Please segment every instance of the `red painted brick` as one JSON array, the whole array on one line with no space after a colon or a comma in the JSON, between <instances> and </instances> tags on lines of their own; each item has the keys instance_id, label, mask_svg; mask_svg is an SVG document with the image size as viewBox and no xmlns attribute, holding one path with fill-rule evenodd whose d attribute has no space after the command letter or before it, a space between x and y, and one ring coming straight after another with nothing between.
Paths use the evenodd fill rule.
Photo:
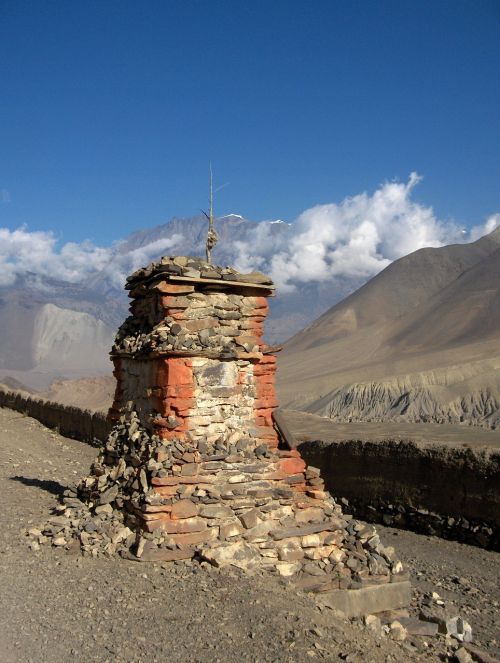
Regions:
<instances>
[{"instance_id":1,"label":"red painted brick","mask_svg":"<svg viewBox=\"0 0 500 663\"><path fill-rule=\"evenodd\" d=\"M193 385L193 378L192 369L188 362L183 359L174 358L172 359L168 359L168 385L183 386Z\"/></svg>"},{"instance_id":2,"label":"red painted brick","mask_svg":"<svg viewBox=\"0 0 500 663\"><path fill-rule=\"evenodd\" d=\"M269 308L269 304L267 298L263 297L256 297L255 300L255 309L263 309L268 310Z\"/></svg>"},{"instance_id":3,"label":"red painted brick","mask_svg":"<svg viewBox=\"0 0 500 663\"><path fill-rule=\"evenodd\" d=\"M194 517L198 514L198 508L191 500L185 499L181 499L173 504L171 508L171 516L172 520L183 519Z\"/></svg>"},{"instance_id":4,"label":"red painted brick","mask_svg":"<svg viewBox=\"0 0 500 663\"><path fill-rule=\"evenodd\" d=\"M174 284L164 281L155 284L155 290L162 293L169 294L185 294L194 292L195 289L193 285L185 284L182 285L178 284Z\"/></svg>"},{"instance_id":5,"label":"red painted brick","mask_svg":"<svg viewBox=\"0 0 500 663\"><path fill-rule=\"evenodd\" d=\"M155 531L153 530L159 528L169 533L186 533L203 531L207 529L207 525L206 520L197 517L180 520L162 520L145 523L144 526L147 531Z\"/></svg>"},{"instance_id":6,"label":"red painted brick","mask_svg":"<svg viewBox=\"0 0 500 663\"><path fill-rule=\"evenodd\" d=\"M260 398L254 401L254 406L256 410L265 409L275 409L279 404L275 397L268 397L266 398Z\"/></svg>"},{"instance_id":7,"label":"red painted brick","mask_svg":"<svg viewBox=\"0 0 500 663\"><path fill-rule=\"evenodd\" d=\"M195 404L195 398L173 398L170 400L172 409L173 409L179 412L184 411L189 412L191 408L193 408Z\"/></svg>"},{"instance_id":8,"label":"red painted brick","mask_svg":"<svg viewBox=\"0 0 500 663\"><path fill-rule=\"evenodd\" d=\"M280 450L278 453L281 458L301 458L300 452L299 451L295 449L291 450L285 449L287 450Z\"/></svg>"},{"instance_id":9,"label":"red painted brick","mask_svg":"<svg viewBox=\"0 0 500 663\"><path fill-rule=\"evenodd\" d=\"M306 466L305 461L301 458L287 458L279 461L279 467L285 472L290 475L295 474L301 473L305 470Z\"/></svg>"},{"instance_id":10,"label":"red painted brick","mask_svg":"<svg viewBox=\"0 0 500 663\"><path fill-rule=\"evenodd\" d=\"M195 545L207 542L211 540L216 537L213 530L218 528L211 527L209 530L198 532L178 534L170 534L176 544L185 545Z\"/></svg>"}]
</instances>

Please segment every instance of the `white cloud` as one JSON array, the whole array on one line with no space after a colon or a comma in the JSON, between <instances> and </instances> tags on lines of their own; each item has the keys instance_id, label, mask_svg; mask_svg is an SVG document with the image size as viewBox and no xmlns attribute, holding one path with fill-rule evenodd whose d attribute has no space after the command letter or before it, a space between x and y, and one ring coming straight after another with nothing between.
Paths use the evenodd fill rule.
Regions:
<instances>
[{"instance_id":1,"label":"white cloud","mask_svg":"<svg viewBox=\"0 0 500 663\"><path fill-rule=\"evenodd\" d=\"M51 232L38 231L29 232L24 226L11 232L5 228L0 228L0 285L9 285L13 283L18 275L33 274L50 277L73 283L80 282L89 275L103 268L110 257L110 249L95 247L91 242L75 243L66 243L57 251L57 240Z\"/></svg>"},{"instance_id":2,"label":"white cloud","mask_svg":"<svg viewBox=\"0 0 500 663\"><path fill-rule=\"evenodd\" d=\"M31 277L48 277L71 283L79 283L103 270L116 287L123 287L126 275L160 255L167 249L173 248L182 236L177 234L169 238L162 238L123 254L117 253L116 247L106 248L96 246L89 241L78 243L70 242L63 244L59 249L57 240L53 233L41 231L29 232L25 226L13 231L0 227L0 286L12 285L18 276L28 275Z\"/></svg>"},{"instance_id":3,"label":"white cloud","mask_svg":"<svg viewBox=\"0 0 500 663\"><path fill-rule=\"evenodd\" d=\"M175 234L170 237L157 239L145 245L124 253L116 253L103 271L107 275L114 286L122 288L125 282L127 276L140 267L145 266L153 260L156 260L168 250L175 248L183 238L181 234Z\"/></svg>"},{"instance_id":4,"label":"white cloud","mask_svg":"<svg viewBox=\"0 0 500 663\"><path fill-rule=\"evenodd\" d=\"M269 260L269 270L277 284L284 290L290 290L302 282L332 280L338 277L371 278L394 260L423 247L439 247L450 243L471 241L493 230L500 220L500 214L490 218L484 225L474 227L470 232L465 232L454 222L437 220L432 208L415 202L411 198L412 191L421 179L416 173L412 173L407 183L389 182L382 185L371 195L364 193L345 199L339 204L318 205L302 213L295 222L293 235L287 247L275 253Z\"/></svg>"},{"instance_id":5,"label":"white cloud","mask_svg":"<svg viewBox=\"0 0 500 663\"><path fill-rule=\"evenodd\" d=\"M288 223L284 232L275 232L276 225L273 221L261 223L257 226L251 237L251 242L246 241L233 241L231 249L232 265L241 272L247 272L258 269L269 270L269 262L273 254L282 250L286 250L291 234Z\"/></svg>"},{"instance_id":6,"label":"white cloud","mask_svg":"<svg viewBox=\"0 0 500 663\"><path fill-rule=\"evenodd\" d=\"M293 224L266 222L259 224L248 239L235 241L224 249L230 263L243 272L258 269L270 273L282 293L306 282L333 282L337 279L351 279L355 284L372 277L396 259L425 246L436 247L451 243L472 241L494 230L500 223L500 214L492 215L483 223L466 232L454 222L438 220L431 207L422 205L412 200L412 193L421 178L413 172L406 183L386 182L370 195L365 192L337 203L318 205L303 212ZM191 251L189 239L179 234L159 238L131 250L125 250L126 243L118 243L110 248L99 247L89 242L60 244L52 232L30 232L24 227L12 231L0 227L0 285L12 285L19 275L28 275L38 283L43 276L73 283L80 283L99 273L113 286L122 289L126 276L137 268L176 250Z\"/></svg>"},{"instance_id":7,"label":"white cloud","mask_svg":"<svg viewBox=\"0 0 500 663\"><path fill-rule=\"evenodd\" d=\"M470 234L470 241L475 241L483 236L492 232L498 227L500 227L500 212L490 216L483 225L476 226L471 229Z\"/></svg>"}]
</instances>

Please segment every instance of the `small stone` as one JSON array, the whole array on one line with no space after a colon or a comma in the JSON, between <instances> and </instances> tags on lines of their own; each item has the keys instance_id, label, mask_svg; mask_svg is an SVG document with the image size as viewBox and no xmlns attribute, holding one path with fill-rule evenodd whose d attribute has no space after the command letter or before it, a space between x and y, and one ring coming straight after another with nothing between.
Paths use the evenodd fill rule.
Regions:
<instances>
[{"instance_id":1,"label":"small stone","mask_svg":"<svg viewBox=\"0 0 500 663\"><path fill-rule=\"evenodd\" d=\"M223 525L221 525L220 530L220 537L223 539L227 539L236 536L240 535L245 530L239 522L233 522L235 523L230 523Z\"/></svg>"},{"instance_id":2,"label":"small stone","mask_svg":"<svg viewBox=\"0 0 500 663\"><path fill-rule=\"evenodd\" d=\"M315 563L311 562L304 564L303 569L304 573L313 576L322 576L324 575L324 571Z\"/></svg>"},{"instance_id":3,"label":"small stone","mask_svg":"<svg viewBox=\"0 0 500 663\"><path fill-rule=\"evenodd\" d=\"M302 567L301 562L278 562L276 565L277 572L284 577L288 577L293 575L299 572Z\"/></svg>"},{"instance_id":4,"label":"small stone","mask_svg":"<svg viewBox=\"0 0 500 663\"><path fill-rule=\"evenodd\" d=\"M232 476L228 478L228 483L232 484L241 483L242 483L248 480L244 474L238 474Z\"/></svg>"},{"instance_id":5,"label":"small stone","mask_svg":"<svg viewBox=\"0 0 500 663\"><path fill-rule=\"evenodd\" d=\"M301 541L301 545L305 548L311 548L316 547L321 545L321 539L319 535L317 534L310 534L312 535L307 535L302 537Z\"/></svg>"},{"instance_id":6,"label":"small stone","mask_svg":"<svg viewBox=\"0 0 500 663\"><path fill-rule=\"evenodd\" d=\"M318 546L318 547L306 550L306 558L314 560L319 560L328 558L335 550L335 546Z\"/></svg>"},{"instance_id":7,"label":"small stone","mask_svg":"<svg viewBox=\"0 0 500 663\"><path fill-rule=\"evenodd\" d=\"M138 558L142 557L147 541L144 537L141 537L138 543L136 551L136 555Z\"/></svg>"},{"instance_id":8,"label":"small stone","mask_svg":"<svg viewBox=\"0 0 500 663\"><path fill-rule=\"evenodd\" d=\"M393 574L399 574L403 572L403 566L402 564L399 560L392 564L392 570Z\"/></svg>"},{"instance_id":9,"label":"small stone","mask_svg":"<svg viewBox=\"0 0 500 663\"><path fill-rule=\"evenodd\" d=\"M364 624L371 630L376 633L382 634L382 627L381 620L375 615L371 614L364 617Z\"/></svg>"},{"instance_id":10,"label":"small stone","mask_svg":"<svg viewBox=\"0 0 500 663\"><path fill-rule=\"evenodd\" d=\"M460 617L455 617L450 620L446 623L447 633L456 639L462 642L471 642L473 638L472 637L472 628L467 621Z\"/></svg>"},{"instance_id":11,"label":"small stone","mask_svg":"<svg viewBox=\"0 0 500 663\"><path fill-rule=\"evenodd\" d=\"M401 642L405 640L408 634L404 626L400 622L396 620L390 624L389 629L390 629L389 634L392 639L396 641Z\"/></svg>"},{"instance_id":12,"label":"small stone","mask_svg":"<svg viewBox=\"0 0 500 663\"><path fill-rule=\"evenodd\" d=\"M285 544L278 547L278 557L280 561L285 561L290 562L302 560L304 557L304 551L298 543L290 542Z\"/></svg>"},{"instance_id":13,"label":"small stone","mask_svg":"<svg viewBox=\"0 0 500 663\"><path fill-rule=\"evenodd\" d=\"M473 659L474 660L467 650L463 647L460 647L455 653L454 655L455 659L458 663L473 663Z\"/></svg>"},{"instance_id":14,"label":"small stone","mask_svg":"<svg viewBox=\"0 0 500 663\"><path fill-rule=\"evenodd\" d=\"M117 485L116 485L103 492L100 496L99 501L101 505L109 504L115 500L118 495L119 489Z\"/></svg>"},{"instance_id":15,"label":"small stone","mask_svg":"<svg viewBox=\"0 0 500 663\"><path fill-rule=\"evenodd\" d=\"M242 569L247 569L255 567L259 563L260 556L256 549L248 544L240 541L233 544L220 546L217 548L206 548L201 551L201 557L209 562L213 565L220 568L225 566L232 565Z\"/></svg>"},{"instance_id":16,"label":"small stone","mask_svg":"<svg viewBox=\"0 0 500 663\"><path fill-rule=\"evenodd\" d=\"M112 504L104 504L96 507L95 512L97 514L107 514L109 515L113 513L113 509L111 505Z\"/></svg>"},{"instance_id":17,"label":"small stone","mask_svg":"<svg viewBox=\"0 0 500 663\"><path fill-rule=\"evenodd\" d=\"M127 539L127 538L133 534L132 529L131 531L128 527L125 527L121 528L113 535L112 539L112 543L116 544Z\"/></svg>"},{"instance_id":18,"label":"small stone","mask_svg":"<svg viewBox=\"0 0 500 663\"><path fill-rule=\"evenodd\" d=\"M228 518L233 516L233 512L231 508L227 506L223 505L215 504L210 504L202 507L200 511L200 515L205 518L213 519L217 519Z\"/></svg>"},{"instance_id":19,"label":"small stone","mask_svg":"<svg viewBox=\"0 0 500 663\"><path fill-rule=\"evenodd\" d=\"M239 516L239 520L240 520L245 529L250 529L257 526L261 522L261 518L259 517L259 513L257 509L252 509L244 513Z\"/></svg>"},{"instance_id":20,"label":"small stone","mask_svg":"<svg viewBox=\"0 0 500 663\"><path fill-rule=\"evenodd\" d=\"M60 547L67 545L67 542L65 538L63 537L57 537L53 539L52 544L53 546Z\"/></svg>"},{"instance_id":21,"label":"small stone","mask_svg":"<svg viewBox=\"0 0 500 663\"><path fill-rule=\"evenodd\" d=\"M414 635L432 637L438 634L438 625L436 622L432 622L424 620L416 619L406 619L402 622L405 627L410 635Z\"/></svg>"},{"instance_id":22,"label":"small stone","mask_svg":"<svg viewBox=\"0 0 500 663\"><path fill-rule=\"evenodd\" d=\"M42 535L42 531L40 529L36 528L31 528L29 529L28 530L28 535L34 537L38 537Z\"/></svg>"}]
</instances>

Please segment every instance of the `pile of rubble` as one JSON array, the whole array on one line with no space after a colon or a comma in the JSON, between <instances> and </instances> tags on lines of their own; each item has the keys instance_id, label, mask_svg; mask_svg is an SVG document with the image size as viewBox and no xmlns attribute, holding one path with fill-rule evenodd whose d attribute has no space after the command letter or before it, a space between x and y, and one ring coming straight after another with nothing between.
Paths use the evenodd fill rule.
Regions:
<instances>
[{"instance_id":1,"label":"pile of rubble","mask_svg":"<svg viewBox=\"0 0 500 663\"><path fill-rule=\"evenodd\" d=\"M307 468L297 452L269 448L250 440L227 447L221 442L208 452L177 440L166 442L144 430L136 413L130 410L115 426L90 471L73 492L68 490L44 528L29 530L34 543L51 542L56 546L80 545L83 553L93 556L119 554L146 560L206 559L217 566L232 564L246 569L265 568L284 576L295 575L303 588L356 587L367 583L386 582L403 571L392 548L382 546L373 526L362 524L343 514L340 507L325 493L319 471L311 467ZM298 476L307 482L308 491L298 494L285 479Z\"/></svg>"}]
</instances>

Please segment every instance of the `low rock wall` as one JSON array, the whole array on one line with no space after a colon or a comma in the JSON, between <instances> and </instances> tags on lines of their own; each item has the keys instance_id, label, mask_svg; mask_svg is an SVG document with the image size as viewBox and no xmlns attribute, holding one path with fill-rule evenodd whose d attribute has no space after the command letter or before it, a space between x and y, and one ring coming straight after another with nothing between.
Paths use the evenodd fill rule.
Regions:
<instances>
[{"instance_id":1,"label":"low rock wall","mask_svg":"<svg viewBox=\"0 0 500 663\"><path fill-rule=\"evenodd\" d=\"M423 448L410 442L371 442L351 440L335 444L319 441L300 442L300 451L307 463L320 468L327 487L334 496L343 500L344 510L366 520L452 539L500 551L500 452L493 450L478 451L456 447L444 447ZM51 428L56 428L61 434L98 446L107 436L111 427L104 414L46 401L23 393L0 388L0 406L23 412Z\"/></svg>"},{"instance_id":2,"label":"low rock wall","mask_svg":"<svg viewBox=\"0 0 500 663\"><path fill-rule=\"evenodd\" d=\"M306 441L297 445L307 464L320 468L327 488L335 497L342 500L345 511L365 520L439 536L500 551L500 451L493 449L473 449L456 446L423 446L410 441L376 441L347 440L343 442Z\"/></svg>"},{"instance_id":3,"label":"low rock wall","mask_svg":"<svg viewBox=\"0 0 500 663\"><path fill-rule=\"evenodd\" d=\"M77 407L64 405L34 397L22 392L0 389L0 407L6 407L23 413L39 421L46 426L58 430L62 435L89 443L95 446L100 446L102 440L105 440L111 428L111 424L108 422L105 414L81 409Z\"/></svg>"}]
</instances>

